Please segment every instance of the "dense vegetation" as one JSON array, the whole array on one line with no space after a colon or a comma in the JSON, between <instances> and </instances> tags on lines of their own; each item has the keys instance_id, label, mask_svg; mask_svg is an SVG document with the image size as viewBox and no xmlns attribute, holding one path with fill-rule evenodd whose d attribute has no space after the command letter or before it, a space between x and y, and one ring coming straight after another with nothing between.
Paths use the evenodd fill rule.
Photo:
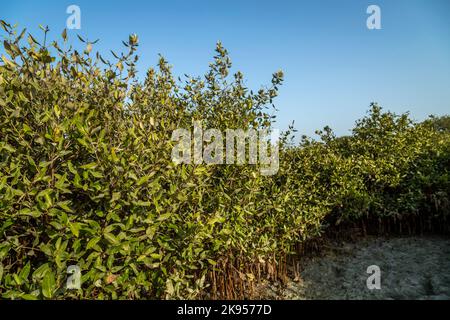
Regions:
<instances>
[{"instance_id":1,"label":"dense vegetation","mask_svg":"<svg viewBox=\"0 0 450 320\"><path fill-rule=\"evenodd\" d=\"M114 63L92 52L93 43L86 42L84 53L67 46L66 31L62 35L62 44L40 42L28 34L28 44L24 43L25 32L19 33L5 22L1 22L5 37L0 65L0 293L3 298L88 298L111 299L168 298L241 298L250 292L253 284L262 276L283 277L288 258L302 244L339 225L356 224L367 230L410 232L449 231L449 200L450 134L444 118L432 118L422 123L415 123L406 115L392 114L373 104L367 116L357 123L351 136L335 137L329 127L319 132L319 141L304 137L298 146L293 144L288 131L280 141L280 171L274 176L261 176L258 165L175 165L171 160L171 132L177 128L191 128L193 120L201 120L206 128L272 128L274 120L269 109L284 75L275 72L268 88L253 93L246 87L241 73L229 75L231 63L226 50L219 44L206 76L174 80L167 62L161 57L157 68L148 70L144 81L139 81L136 72L138 37L132 34L125 44L128 53L115 56ZM80 290L65 290L67 266L76 264L82 269L82 286Z\"/></svg>"}]
</instances>

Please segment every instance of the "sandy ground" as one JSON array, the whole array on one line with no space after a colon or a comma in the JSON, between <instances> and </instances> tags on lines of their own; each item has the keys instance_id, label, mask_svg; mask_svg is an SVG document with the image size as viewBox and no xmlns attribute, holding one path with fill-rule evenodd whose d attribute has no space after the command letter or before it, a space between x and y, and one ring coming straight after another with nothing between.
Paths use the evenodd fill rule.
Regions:
<instances>
[{"instance_id":1,"label":"sandy ground","mask_svg":"<svg viewBox=\"0 0 450 320\"><path fill-rule=\"evenodd\" d=\"M299 265L300 273L295 274L290 270L290 278L286 284L267 282L261 286L262 298L271 299L436 299L450 300L450 238L436 237L418 237L374 238L368 237L353 243L341 243L328 246L321 255L304 259ZM380 267L381 273L381 289L368 290L366 282L369 275L366 268L371 265L376 265Z\"/></svg>"}]
</instances>

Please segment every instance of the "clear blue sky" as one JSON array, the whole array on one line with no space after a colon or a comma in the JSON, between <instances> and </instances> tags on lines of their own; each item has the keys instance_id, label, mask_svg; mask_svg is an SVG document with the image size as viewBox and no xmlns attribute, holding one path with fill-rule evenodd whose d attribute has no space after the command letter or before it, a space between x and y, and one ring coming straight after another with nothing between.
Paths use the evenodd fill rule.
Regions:
<instances>
[{"instance_id":1,"label":"clear blue sky","mask_svg":"<svg viewBox=\"0 0 450 320\"><path fill-rule=\"evenodd\" d=\"M110 48L119 52L122 40L127 40L129 33L138 33L140 40L139 52L141 59L138 67L142 75L149 66L154 66L160 53L164 55L174 67L175 74L201 75L206 71L213 54L216 41L220 40L229 51L233 62L233 68L244 73L249 87L256 89L270 82L272 73L280 69L285 72L285 83L276 102L278 109L278 128L285 129L292 119L300 133L313 134L315 130L329 124L339 135L348 134L355 121L366 113L370 102L375 101L387 109L398 113L409 111L415 120L422 120L430 114L450 114L450 0L366 0L253 1L201 1L197 0L137 1L17 1L3 1L0 11L0 18L27 28L34 34L38 34L38 24L48 24L53 35L59 35L65 27L67 16L66 9L71 3L81 7L81 30L68 30L73 39L77 33L92 40L101 39L94 49L106 53ZM371 3L381 7L382 30L366 29L367 8Z\"/></svg>"}]
</instances>

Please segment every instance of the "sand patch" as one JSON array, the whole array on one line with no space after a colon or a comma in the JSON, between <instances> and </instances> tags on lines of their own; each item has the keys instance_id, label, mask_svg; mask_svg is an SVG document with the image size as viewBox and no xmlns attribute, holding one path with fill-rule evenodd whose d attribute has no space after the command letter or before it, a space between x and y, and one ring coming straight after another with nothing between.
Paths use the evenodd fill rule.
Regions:
<instances>
[{"instance_id":1,"label":"sand patch","mask_svg":"<svg viewBox=\"0 0 450 320\"><path fill-rule=\"evenodd\" d=\"M390 238L368 237L353 243L346 242L327 246L321 256L307 258L300 262L300 276L296 279L292 272L286 286L279 283L268 282L264 283L258 292L262 292L261 297L269 299L450 299L450 238L438 237L404 237ZM366 284L367 278L371 275L366 272L369 265L378 265L381 270L381 290L369 290Z\"/></svg>"}]
</instances>

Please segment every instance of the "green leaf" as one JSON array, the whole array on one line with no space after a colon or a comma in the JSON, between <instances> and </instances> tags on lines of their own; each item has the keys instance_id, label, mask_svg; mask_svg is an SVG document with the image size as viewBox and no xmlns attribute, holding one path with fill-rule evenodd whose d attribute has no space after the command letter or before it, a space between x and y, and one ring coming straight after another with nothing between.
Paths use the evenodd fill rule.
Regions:
<instances>
[{"instance_id":1,"label":"green leaf","mask_svg":"<svg viewBox=\"0 0 450 320\"><path fill-rule=\"evenodd\" d=\"M61 113L61 111L58 105L56 104L55 103L53 110L54 108L54 111L57 117L59 118L59 117Z\"/></svg>"},{"instance_id":2,"label":"green leaf","mask_svg":"<svg viewBox=\"0 0 450 320\"><path fill-rule=\"evenodd\" d=\"M173 214L169 212L170 213L166 213L159 216L157 220L159 221L163 221L168 219Z\"/></svg>"},{"instance_id":3,"label":"green leaf","mask_svg":"<svg viewBox=\"0 0 450 320\"><path fill-rule=\"evenodd\" d=\"M18 286L22 285L23 282L19 275L15 274L13 274L13 277L17 285L20 285Z\"/></svg>"},{"instance_id":4,"label":"green leaf","mask_svg":"<svg viewBox=\"0 0 450 320\"><path fill-rule=\"evenodd\" d=\"M95 162L91 162L91 163L83 165L83 166L80 167L83 169L93 169L97 167L99 165Z\"/></svg>"},{"instance_id":5,"label":"green leaf","mask_svg":"<svg viewBox=\"0 0 450 320\"><path fill-rule=\"evenodd\" d=\"M36 218L41 216L42 214L42 212L34 210L32 210L28 208L23 208L25 209L21 209L18 213L20 215L24 215L34 217Z\"/></svg>"},{"instance_id":6,"label":"green leaf","mask_svg":"<svg viewBox=\"0 0 450 320\"><path fill-rule=\"evenodd\" d=\"M38 297L32 294L24 294L20 296L22 297L21 298L25 300L38 300Z\"/></svg>"},{"instance_id":7,"label":"green leaf","mask_svg":"<svg viewBox=\"0 0 450 320\"><path fill-rule=\"evenodd\" d=\"M88 250L95 247L97 244L101 239L100 237L94 237L96 238L92 238L87 244L86 249Z\"/></svg>"},{"instance_id":8,"label":"green leaf","mask_svg":"<svg viewBox=\"0 0 450 320\"><path fill-rule=\"evenodd\" d=\"M104 233L104 235L105 239L109 241L111 244L115 245L119 243L119 241L113 234L109 233Z\"/></svg>"},{"instance_id":9,"label":"green leaf","mask_svg":"<svg viewBox=\"0 0 450 320\"><path fill-rule=\"evenodd\" d=\"M42 282L42 288L41 286L42 294L47 298L52 298L54 293L56 284L54 275L52 271L50 269L45 275Z\"/></svg>"},{"instance_id":10,"label":"green leaf","mask_svg":"<svg viewBox=\"0 0 450 320\"><path fill-rule=\"evenodd\" d=\"M103 178L104 176L101 172L95 171L90 171L90 173L93 177L98 178Z\"/></svg>"},{"instance_id":11,"label":"green leaf","mask_svg":"<svg viewBox=\"0 0 450 320\"><path fill-rule=\"evenodd\" d=\"M78 173L76 169L74 167L71 161L69 161L68 164L69 171L74 174L77 174Z\"/></svg>"},{"instance_id":12,"label":"green leaf","mask_svg":"<svg viewBox=\"0 0 450 320\"><path fill-rule=\"evenodd\" d=\"M2 59L5 64L10 67L14 68L16 66L15 62L14 62L7 58L3 55L2 54Z\"/></svg>"},{"instance_id":13,"label":"green leaf","mask_svg":"<svg viewBox=\"0 0 450 320\"><path fill-rule=\"evenodd\" d=\"M85 40L81 37L81 36L77 34L77 36L81 42L85 43L87 41Z\"/></svg>"},{"instance_id":14,"label":"green leaf","mask_svg":"<svg viewBox=\"0 0 450 320\"><path fill-rule=\"evenodd\" d=\"M61 35L64 41L68 40L67 39L67 29L65 28L62 33Z\"/></svg>"},{"instance_id":15,"label":"green leaf","mask_svg":"<svg viewBox=\"0 0 450 320\"><path fill-rule=\"evenodd\" d=\"M81 138L78 138L77 140L79 143L87 148L89 147L89 143L85 140Z\"/></svg>"},{"instance_id":16,"label":"green leaf","mask_svg":"<svg viewBox=\"0 0 450 320\"><path fill-rule=\"evenodd\" d=\"M8 144L3 142L2 148L10 152L11 153L15 152L17 150Z\"/></svg>"},{"instance_id":17,"label":"green leaf","mask_svg":"<svg viewBox=\"0 0 450 320\"><path fill-rule=\"evenodd\" d=\"M50 271L49 263L45 263L40 266L33 272L32 277L32 278L36 280L38 279L42 279L48 271Z\"/></svg>"},{"instance_id":18,"label":"green leaf","mask_svg":"<svg viewBox=\"0 0 450 320\"><path fill-rule=\"evenodd\" d=\"M167 279L166 284L166 292L170 295L168 296L172 296L174 293L175 292L174 287L171 280L169 279Z\"/></svg>"},{"instance_id":19,"label":"green leaf","mask_svg":"<svg viewBox=\"0 0 450 320\"><path fill-rule=\"evenodd\" d=\"M152 253L150 254L151 258L152 258L156 260L160 260L162 257L162 255L157 253Z\"/></svg>"},{"instance_id":20,"label":"green leaf","mask_svg":"<svg viewBox=\"0 0 450 320\"><path fill-rule=\"evenodd\" d=\"M214 266L218 263L217 262L211 259L207 259L210 264Z\"/></svg>"},{"instance_id":21,"label":"green leaf","mask_svg":"<svg viewBox=\"0 0 450 320\"><path fill-rule=\"evenodd\" d=\"M72 213L74 213L74 211L67 205L71 202L69 201L64 201L62 202L58 202L57 205L61 208L67 212Z\"/></svg>"},{"instance_id":22,"label":"green leaf","mask_svg":"<svg viewBox=\"0 0 450 320\"><path fill-rule=\"evenodd\" d=\"M21 271L20 270L19 277L23 280L27 280L28 276L30 272L30 263L29 261Z\"/></svg>"},{"instance_id":23,"label":"green leaf","mask_svg":"<svg viewBox=\"0 0 450 320\"><path fill-rule=\"evenodd\" d=\"M225 235L229 235L232 234L232 230L225 228L221 230L220 233Z\"/></svg>"},{"instance_id":24,"label":"green leaf","mask_svg":"<svg viewBox=\"0 0 450 320\"><path fill-rule=\"evenodd\" d=\"M69 223L69 227L71 231L74 235L76 237L78 237L79 236L80 224L76 222L71 223L70 221Z\"/></svg>"},{"instance_id":25,"label":"green leaf","mask_svg":"<svg viewBox=\"0 0 450 320\"><path fill-rule=\"evenodd\" d=\"M147 175L142 177L137 181L137 185L139 185L139 186L143 184L148 181L151 177L150 175Z\"/></svg>"},{"instance_id":26,"label":"green leaf","mask_svg":"<svg viewBox=\"0 0 450 320\"><path fill-rule=\"evenodd\" d=\"M118 201L116 200L120 199L121 195L121 193L119 192L114 192L112 195L111 202Z\"/></svg>"},{"instance_id":27,"label":"green leaf","mask_svg":"<svg viewBox=\"0 0 450 320\"><path fill-rule=\"evenodd\" d=\"M137 206L150 206L152 203L148 201L133 201L133 205L134 204Z\"/></svg>"}]
</instances>

